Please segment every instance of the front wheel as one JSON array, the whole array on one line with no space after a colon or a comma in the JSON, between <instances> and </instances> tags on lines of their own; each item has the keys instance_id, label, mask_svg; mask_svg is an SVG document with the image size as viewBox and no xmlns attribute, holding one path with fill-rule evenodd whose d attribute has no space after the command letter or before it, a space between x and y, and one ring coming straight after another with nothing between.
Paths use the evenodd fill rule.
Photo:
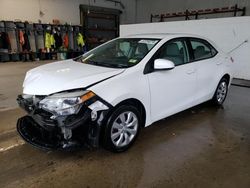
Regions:
<instances>
[{"instance_id":1,"label":"front wheel","mask_svg":"<svg viewBox=\"0 0 250 188\"><path fill-rule=\"evenodd\" d=\"M104 147L114 152L122 152L126 150L133 144L139 133L141 125L141 117L139 112L135 107L128 105L130 106L124 106L124 105L119 107L112 113L107 122L107 124L105 128L103 140L104 140Z\"/></svg>"},{"instance_id":2,"label":"front wheel","mask_svg":"<svg viewBox=\"0 0 250 188\"><path fill-rule=\"evenodd\" d=\"M222 105L226 98L228 91L228 83L227 79L223 78L222 78L218 85L212 100L215 105Z\"/></svg>"}]
</instances>

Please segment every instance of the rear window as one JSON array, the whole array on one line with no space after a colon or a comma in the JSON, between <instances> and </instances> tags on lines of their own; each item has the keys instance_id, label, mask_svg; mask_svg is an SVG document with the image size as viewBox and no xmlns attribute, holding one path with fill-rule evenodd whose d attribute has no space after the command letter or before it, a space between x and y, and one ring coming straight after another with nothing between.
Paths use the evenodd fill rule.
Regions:
<instances>
[{"instance_id":1,"label":"rear window","mask_svg":"<svg viewBox=\"0 0 250 188\"><path fill-rule=\"evenodd\" d=\"M214 47L211 46L207 41L199 39L192 39L190 40L193 51L194 56L194 60L200 60L209 58L214 57L217 53L217 52Z\"/></svg>"}]
</instances>

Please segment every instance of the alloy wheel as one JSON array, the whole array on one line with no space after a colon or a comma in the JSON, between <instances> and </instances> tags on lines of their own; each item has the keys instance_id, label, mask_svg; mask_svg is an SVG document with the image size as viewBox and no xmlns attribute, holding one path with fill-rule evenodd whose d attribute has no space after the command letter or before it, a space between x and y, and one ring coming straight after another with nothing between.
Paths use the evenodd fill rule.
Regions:
<instances>
[{"instance_id":1,"label":"alloy wheel","mask_svg":"<svg viewBox=\"0 0 250 188\"><path fill-rule=\"evenodd\" d=\"M223 103L224 99L225 100L227 93L227 88L228 90L227 85L227 84L224 80L223 82L221 82L217 90L216 96L218 103Z\"/></svg>"},{"instance_id":2,"label":"alloy wheel","mask_svg":"<svg viewBox=\"0 0 250 188\"><path fill-rule=\"evenodd\" d=\"M136 135L138 131L138 119L134 112L128 111L127 111L122 113L115 119L115 120L112 125L111 132L111 139L113 143L116 147L123 147L129 145L132 141Z\"/></svg>"}]
</instances>

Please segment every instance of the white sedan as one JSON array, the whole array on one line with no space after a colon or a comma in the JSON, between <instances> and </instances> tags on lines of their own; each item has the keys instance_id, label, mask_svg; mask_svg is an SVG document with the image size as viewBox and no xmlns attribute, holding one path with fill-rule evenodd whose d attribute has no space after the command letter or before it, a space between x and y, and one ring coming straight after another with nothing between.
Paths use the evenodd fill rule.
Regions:
<instances>
[{"instance_id":1,"label":"white sedan","mask_svg":"<svg viewBox=\"0 0 250 188\"><path fill-rule=\"evenodd\" d=\"M38 67L27 72L23 86L23 94L18 96L17 100L20 106L26 110L28 114L17 121L17 129L23 139L37 147L47 149L58 149L67 150L85 145L96 147L100 144L106 148L116 152L124 151L132 145L137 137L141 128L148 126L159 120L209 100L218 105L222 105L227 95L228 89L232 79L231 66L234 60L223 52L211 41L198 36L183 34L147 34L130 36L123 38L118 38L102 45L77 58L49 64Z\"/></svg>"}]
</instances>

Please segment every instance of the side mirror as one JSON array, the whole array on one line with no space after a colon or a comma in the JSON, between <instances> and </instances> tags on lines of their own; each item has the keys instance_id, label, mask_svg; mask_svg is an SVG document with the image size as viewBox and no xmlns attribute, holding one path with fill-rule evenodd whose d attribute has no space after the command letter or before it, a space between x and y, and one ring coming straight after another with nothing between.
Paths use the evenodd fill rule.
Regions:
<instances>
[{"instance_id":1,"label":"side mirror","mask_svg":"<svg viewBox=\"0 0 250 188\"><path fill-rule=\"evenodd\" d=\"M175 66L173 62L169 60L165 59L156 59L154 62L154 69L157 70L170 70L174 68Z\"/></svg>"}]
</instances>

